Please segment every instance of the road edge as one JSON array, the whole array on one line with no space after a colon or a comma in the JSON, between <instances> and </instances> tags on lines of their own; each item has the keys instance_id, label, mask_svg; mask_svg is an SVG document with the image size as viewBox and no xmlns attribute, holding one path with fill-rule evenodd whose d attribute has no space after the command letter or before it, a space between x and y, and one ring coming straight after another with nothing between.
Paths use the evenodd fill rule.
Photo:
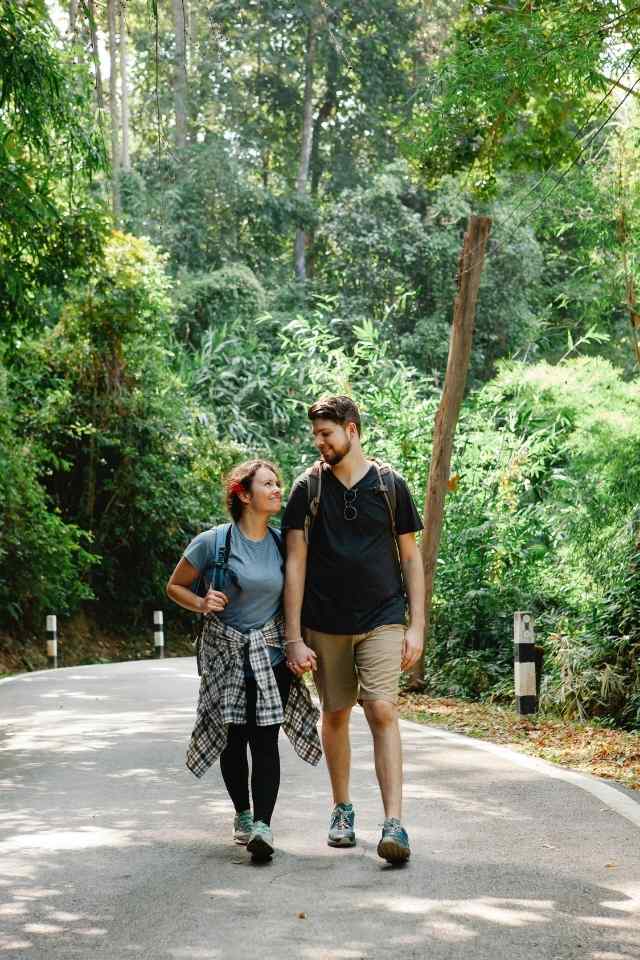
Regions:
<instances>
[{"instance_id":1,"label":"road edge","mask_svg":"<svg viewBox=\"0 0 640 960\"><path fill-rule=\"evenodd\" d=\"M401 728L406 727L418 731L431 738L446 739L465 746L500 756L518 765L556 779L570 783L591 794L608 807L635 825L640 829L640 800L622 792L601 778L569 769L542 759L525 754L506 746L456 733L443 728L424 725L413 721L400 719Z\"/></svg>"}]
</instances>

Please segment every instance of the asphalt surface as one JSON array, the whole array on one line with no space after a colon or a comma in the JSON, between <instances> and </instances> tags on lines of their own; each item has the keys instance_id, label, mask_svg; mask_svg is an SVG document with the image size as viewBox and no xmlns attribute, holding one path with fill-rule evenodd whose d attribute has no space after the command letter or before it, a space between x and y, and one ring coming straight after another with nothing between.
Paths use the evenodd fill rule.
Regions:
<instances>
[{"instance_id":1,"label":"asphalt surface","mask_svg":"<svg viewBox=\"0 0 640 960\"><path fill-rule=\"evenodd\" d=\"M229 842L232 813L217 766L199 782L184 767L184 751L193 720L197 686L194 662L183 659L77 668L31 674L0 685L0 959L215 960L219 958L329 960L388 958L551 960L640 960L640 817L634 801L595 781L598 790L550 775L548 768L440 731L403 724L406 779L405 821L412 841L412 859L406 867L392 868L376 857L381 815L370 740L361 712L353 720L353 797L357 812L358 847L349 851L326 847L329 796L326 770L301 763L282 735L283 779L273 823L277 852L271 863L252 866L243 849ZM625 812L608 803L611 796L629 804Z\"/></svg>"}]
</instances>

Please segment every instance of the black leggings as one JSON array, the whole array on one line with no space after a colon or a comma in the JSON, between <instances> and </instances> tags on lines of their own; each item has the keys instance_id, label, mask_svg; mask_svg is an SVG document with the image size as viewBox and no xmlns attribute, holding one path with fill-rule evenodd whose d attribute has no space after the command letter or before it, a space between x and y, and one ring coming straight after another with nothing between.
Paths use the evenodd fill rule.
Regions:
<instances>
[{"instance_id":1,"label":"black leggings","mask_svg":"<svg viewBox=\"0 0 640 960\"><path fill-rule=\"evenodd\" d=\"M247 751L247 745L251 752L252 765L251 774L251 789L254 819L270 824L280 785L280 762L278 744L280 725L258 726L255 721L257 694L256 680L252 678L246 680L247 712L248 723L240 725L229 724L227 744L220 757L221 771L227 790L237 813L250 809L249 794L249 773ZM284 708L287 702L292 676L286 664L282 662L273 669Z\"/></svg>"}]
</instances>

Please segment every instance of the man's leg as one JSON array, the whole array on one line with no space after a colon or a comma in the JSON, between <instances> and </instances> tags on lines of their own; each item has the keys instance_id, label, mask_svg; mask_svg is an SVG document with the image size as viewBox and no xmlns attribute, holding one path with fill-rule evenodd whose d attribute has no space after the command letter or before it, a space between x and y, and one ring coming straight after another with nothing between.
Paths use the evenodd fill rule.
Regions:
<instances>
[{"instance_id":1,"label":"man's leg","mask_svg":"<svg viewBox=\"0 0 640 960\"><path fill-rule=\"evenodd\" d=\"M385 815L385 818L394 818L401 819L402 791L402 752L397 710L394 704L382 700L364 701L364 710L373 738L376 776L380 787Z\"/></svg>"},{"instance_id":2,"label":"man's leg","mask_svg":"<svg viewBox=\"0 0 640 960\"><path fill-rule=\"evenodd\" d=\"M322 713L322 743L332 788L334 804L346 803L350 802L349 793L351 756L349 729L350 716L352 707L345 709Z\"/></svg>"},{"instance_id":3,"label":"man's leg","mask_svg":"<svg viewBox=\"0 0 640 960\"><path fill-rule=\"evenodd\" d=\"M356 644L355 651L360 683L360 695L367 720L373 736L376 774L380 788L386 818L400 818L402 801L402 751L396 702L401 668L401 655L404 637L404 626L399 623L375 627Z\"/></svg>"}]
</instances>

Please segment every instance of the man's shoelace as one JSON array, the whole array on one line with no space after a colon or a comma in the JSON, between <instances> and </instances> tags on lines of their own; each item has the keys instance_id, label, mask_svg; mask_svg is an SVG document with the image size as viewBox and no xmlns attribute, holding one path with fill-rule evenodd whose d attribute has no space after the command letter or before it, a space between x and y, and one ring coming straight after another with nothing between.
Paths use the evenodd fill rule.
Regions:
<instances>
[{"instance_id":1,"label":"man's shoelace","mask_svg":"<svg viewBox=\"0 0 640 960\"><path fill-rule=\"evenodd\" d=\"M384 823L383 830L384 837L389 837L406 842L407 838L406 832L399 822Z\"/></svg>"}]
</instances>

